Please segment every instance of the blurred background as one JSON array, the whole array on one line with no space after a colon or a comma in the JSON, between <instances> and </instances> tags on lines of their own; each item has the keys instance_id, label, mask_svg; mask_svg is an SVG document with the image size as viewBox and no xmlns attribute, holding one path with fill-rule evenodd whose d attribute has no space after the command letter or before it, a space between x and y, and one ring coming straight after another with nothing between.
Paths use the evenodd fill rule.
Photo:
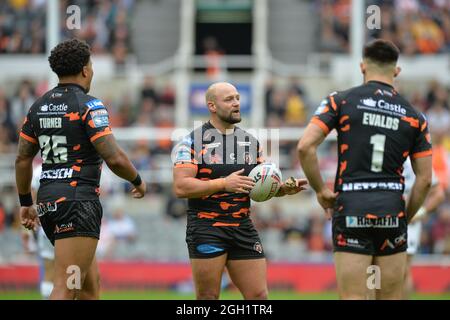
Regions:
<instances>
[{"instance_id":1,"label":"blurred background","mask_svg":"<svg viewBox=\"0 0 450 320\"><path fill-rule=\"evenodd\" d=\"M362 45L366 40L379 37L391 40L400 48L402 55L399 64L403 70L396 82L396 89L427 115L434 145L433 165L441 185L446 191L446 201L425 219L419 254L415 257L413 273L417 292L450 295L450 190L449 186L450 134L450 0L425 0L355 1L343 0L156 0L3 0L0 4L0 298L15 292L36 290L39 277L38 260L32 248L23 245L14 175L14 164L18 135L24 116L35 99L56 84L47 62L48 51L58 42L73 37L84 39L92 47L94 75L91 94L101 99L108 108L115 136L149 185L148 195L140 202L129 198L130 184L115 177L105 166L101 183L104 216L98 253L104 290L162 290L192 294L189 262L185 241L186 201L175 198L171 190L172 174L171 149L177 138L193 130L194 121L207 119L208 112L204 104L204 90L214 81L224 80L235 83L241 94L242 128L278 129L279 142L269 135L267 145L278 144L280 148L267 148L266 158L277 160L284 176L304 176L294 151L303 129L323 98L329 93L362 83L359 67ZM268 285L273 292L319 293L334 292L336 288L332 260L331 227L317 203L314 193L310 191L252 206L252 218L259 231L269 263ZM320 169L330 185L334 182L337 154L335 136L333 132L320 149ZM225 281L223 285L233 291L232 285Z\"/></svg>"}]
</instances>

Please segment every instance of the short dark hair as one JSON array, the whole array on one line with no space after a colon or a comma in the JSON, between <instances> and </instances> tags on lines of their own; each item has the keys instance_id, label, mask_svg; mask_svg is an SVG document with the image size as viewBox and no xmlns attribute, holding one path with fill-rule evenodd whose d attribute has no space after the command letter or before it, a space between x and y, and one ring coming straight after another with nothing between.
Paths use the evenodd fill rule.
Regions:
<instances>
[{"instance_id":1,"label":"short dark hair","mask_svg":"<svg viewBox=\"0 0 450 320\"><path fill-rule=\"evenodd\" d=\"M381 39L378 39L371 41L364 46L363 53L363 58L365 58L381 64L387 64L396 63L398 59L400 51L396 45L390 41Z\"/></svg>"},{"instance_id":2,"label":"short dark hair","mask_svg":"<svg viewBox=\"0 0 450 320\"><path fill-rule=\"evenodd\" d=\"M75 75L79 74L85 66L89 63L90 55L91 54L89 45L85 42L77 39L70 39L60 43L52 50L48 60L50 64L51 69L60 77Z\"/></svg>"}]
</instances>

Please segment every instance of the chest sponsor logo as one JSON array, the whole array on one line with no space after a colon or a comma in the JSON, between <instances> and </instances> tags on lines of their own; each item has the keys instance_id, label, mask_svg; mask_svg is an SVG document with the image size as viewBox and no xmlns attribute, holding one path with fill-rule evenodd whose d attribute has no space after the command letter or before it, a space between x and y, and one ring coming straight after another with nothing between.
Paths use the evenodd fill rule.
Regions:
<instances>
[{"instance_id":1,"label":"chest sponsor logo","mask_svg":"<svg viewBox=\"0 0 450 320\"><path fill-rule=\"evenodd\" d=\"M45 104L39 107L39 110L42 111L37 113L37 114L48 113L66 113L68 109L68 106L65 104L64 103L56 105L51 103L49 104Z\"/></svg>"},{"instance_id":2,"label":"chest sponsor logo","mask_svg":"<svg viewBox=\"0 0 450 320\"><path fill-rule=\"evenodd\" d=\"M361 104L366 107L370 107L371 108L380 110L387 111L400 115L406 115L406 110L402 105L398 104L393 104L386 101L382 99L376 100L375 100L371 97L367 98L365 98L360 100Z\"/></svg>"}]
</instances>

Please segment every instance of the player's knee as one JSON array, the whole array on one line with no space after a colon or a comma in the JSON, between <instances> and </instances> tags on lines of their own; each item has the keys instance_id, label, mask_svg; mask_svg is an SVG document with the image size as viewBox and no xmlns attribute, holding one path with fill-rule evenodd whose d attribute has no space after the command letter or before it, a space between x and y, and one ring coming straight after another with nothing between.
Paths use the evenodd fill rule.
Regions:
<instances>
[{"instance_id":1,"label":"player's knee","mask_svg":"<svg viewBox=\"0 0 450 320\"><path fill-rule=\"evenodd\" d=\"M344 293L340 295L340 299L343 300L366 300L368 299L368 295L366 294L348 293Z\"/></svg>"},{"instance_id":2,"label":"player's knee","mask_svg":"<svg viewBox=\"0 0 450 320\"><path fill-rule=\"evenodd\" d=\"M266 287L265 289L264 289L257 291L254 292L249 295L246 296L245 299L252 300L267 300L268 298L268 291Z\"/></svg>"},{"instance_id":3,"label":"player's knee","mask_svg":"<svg viewBox=\"0 0 450 320\"><path fill-rule=\"evenodd\" d=\"M206 291L201 291L197 292L197 300L218 300L219 298L219 292L218 292L214 290L204 290Z\"/></svg>"},{"instance_id":4,"label":"player's knee","mask_svg":"<svg viewBox=\"0 0 450 320\"><path fill-rule=\"evenodd\" d=\"M396 272L392 271L391 271L383 273L382 281L381 285L382 289L391 290L392 290L402 285L405 280L405 274L400 274Z\"/></svg>"},{"instance_id":5,"label":"player's knee","mask_svg":"<svg viewBox=\"0 0 450 320\"><path fill-rule=\"evenodd\" d=\"M78 296L78 299L81 300L99 300L99 291L89 290L81 290L81 291Z\"/></svg>"},{"instance_id":6,"label":"player's knee","mask_svg":"<svg viewBox=\"0 0 450 320\"><path fill-rule=\"evenodd\" d=\"M79 299L84 300L98 300L100 297L100 276L97 274L96 276L85 280L79 295Z\"/></svg>"},{"instance_id":7,"label":"player's knee","mask_svg":"<svg viewBox=\"0 0 450 320\"><path fill-rule=\"evenodd\" d=\"M73 300L75 299L77 294L77 290L74 288L72 289L68 287L65 283L55 283L52 291L50 295L50 299L53 300Z\"/></svg>"}]
</instances>

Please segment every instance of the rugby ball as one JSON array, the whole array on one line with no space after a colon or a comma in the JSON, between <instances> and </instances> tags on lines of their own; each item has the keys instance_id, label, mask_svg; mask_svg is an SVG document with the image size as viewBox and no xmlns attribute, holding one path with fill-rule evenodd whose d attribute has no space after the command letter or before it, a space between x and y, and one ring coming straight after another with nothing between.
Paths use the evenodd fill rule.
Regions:
<instances>
[{"instance_id":1,"label":"rugby ball","mask_svg":"<svg viewBox=\"0 0 450 320\"><path fill-rule=\"evenodd\" d=\"M282 183L282 175L276 164L272 163L263 163L258 165L252 169L248 176L252 178L255 183L255 185L252 189L249 194L251 199L257 202L261 202L266 201L272 198L278 191Z\"/></svg>"}]
</instances>

